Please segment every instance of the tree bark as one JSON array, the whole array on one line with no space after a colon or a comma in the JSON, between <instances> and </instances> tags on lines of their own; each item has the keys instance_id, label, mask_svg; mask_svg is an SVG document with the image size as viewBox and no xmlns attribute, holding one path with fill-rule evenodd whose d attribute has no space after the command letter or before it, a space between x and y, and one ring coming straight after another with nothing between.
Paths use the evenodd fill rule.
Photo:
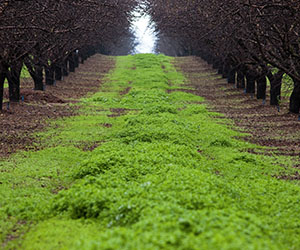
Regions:
<instances>
[{"instance_id":1,"label":"tree bark","mask_svg":"<svg viewBox=\"0 0 300 250\"><path fill-rule=\"evenodd\" d=\"M207 55L207 63L210 65L214 64L213 63L213 57L209 55Z\"/></svg>"},{"instance_id":2,"label":"tree bark","mask_svg":"<svg viewBox=\"0 0 300 250\"><path fill-rule=\"evenodd\" d=\"M74 64L75 68L78 68L79 66L79 57L78 52L74 52Z\"/></svg>"},{"instance_id":3,"label":"tree bark","mask_svg":"<svg viewBox=\"0 0 300 250\"><path fill-rule=\"evenodd\" d=\"M254 94L255 92L255 82L256 78L255 74L251 71L249 72L247 72L246 77L246 93Z\"/></svg>"},{"instance_id":4,"label":"tree bark","mask_svg":"<svg viewBox=\"0 0 300 250\"><path fill-rule=\"evenodd\" d=\"M231 84L235 84L236 82L236 69L232 67L231 68L228 74L227 81L227 82Z\"/></svg>"},{"instance_id":5,"label":"tree bark","mask_svg":"<svg viewBox=\"0 0 300 250\"><path fill-rule=\"evenodd\" d=\"M223 62L221 61L220 60L218 68L218 72L217 73L221 75L223 75Z\"/></svg>"},{"instance_id":6,"label":"tree bark","mask_svg":"<svg viewBox=\"0 0 300 250\"><path fill-rule=\"evenodd\" d=\"M34 90L39 90L43 91L44 90L43 77L43 67L41 66L35 66L35 75L33 76L32 77L34 81Z\"/></svg>"},{"instance_id":7,"label":"tree bark","mask_svg":"<svg viewBox=\"0 0 300 250\"><path fill-rule=\"evenodd\" d=\"M274 105L278 106L279 105L279 101L281 98L281 90L282 80L284 73L285 72L279 71L278 73L274 74L271 73L273 72L269 72L267 76L270 82L270 105Z\"/></svg>"},{"instance_id":8,"label":"tree bark","mask_svg":"<svg viewBox=\"0 0 300 250\"><path fill-rule=\"evenodd\" d=\"M299 114L300 108L300 81L293 79L294 83L294 88L292 93L290 97L290 101L289 108L290 112L294 113Z\"/></svg>"},{"instance_id":9,"label":"tree bark","mask_svg":"<svg viewBox=\"0 0 300 250\"><path fill-rule=\"evenodd\" d=\"M72 53L68 56L69 66L69 71L71 72L75 72L75 62L73 53Z\"/></svg>"},{"instance_id":10,"label":"tree bark","mask_svg":"<svg viewBox=\"0 0 300 250\"><path fill-rule=\"evenodd\" d=\"M257 99L261 99L265 100L266 98L266 89L267 85L266 76L264 75L259 76L256 80L257 84Z\"/></svg>"},{"instance_id":11,"label":"tree bark","mask_svg":"<svg viewBox=\"0 0 300 250\"><path fill-rule=\"evenodd\" d=\"M80 63L83 64L84 64L84 60L85 61L83 57L80 57Z\"/></svg>"},{"instance_id":12,"label":"tree bark","mask_svg":"<svg viewBox=\"0 0 300 250\"><path fill-rule=\"evenodd\" d=\"M82 49L84 50L80 50L80 54L81 62L83 65L86 59L87 59L86 50Z\"/></svg>"},{"instance_id":13,"label":"tree bark","mask_svg":"<svg viewBox=\"0 0 300 250\"><path fill-rule=\"evenodd\" d=\"M46 85L53 85L55 84L54 75L54 70L53 65L51 65L46 67L45 68L45 79Z\"/></svg>"},{"instance_id":14,"label":"tree bark","mask_svg":"<svg viewBox=\"0 0 300 250\"><path fill-rule=\"evenodd\" d=\"M62 74L62 69L59 65L55 65L55 80L61 81L63 77Z\"/></svg>"},{"instance_id":15,"label":"tree bark","mask_svg":"<svg viewBox=\"0 0 300 250\"><path fill-rule=\"evenodd\" d=\"M242 71L240 70L238 70L237 75L237 88L240 88L244 89L245 87L245 77Z\"/></svg>"},{"instance_id":16,"label":"tree bark","mask_svg":"<svg viewBox=\"0 0 300 250\"><path fill-rule=\"evenodd\" d=\"M213 63L213 69L216 69L216 71L219 67L219 59L218 58L214 58Z\"/></svg>"},{"instance_id":17,"label":"tree bark","mask_svg":"<svg viewBox=\"0 0 300 250\"><path fill-rule=\"evenodd\" d=\"M44 90L43 79L43 67L39 65L34 65L32 61L27 59L24 62L34 82L34 90Z\"/></svg>"},{"instance_id":18,"label":"tree bark","mask_svg":"<svg viewBox=\"0 0 300 250\"><path fill-rule=\"evenodd\" d=\"M24 63L16 63L15 65L10 67L10 69L7 74L7 76L9 87L9 101L12 102L19 102L20 98L20 76L23 64Z\"/></svg>"},{"instance_id":19,"label":"tree bark","mask_svg":"<svg viewBox=\"0 0 300 250\"><path fill-rule=\"evenodd\" d=\"M222 76L224 78L228 78L229 71L230 69L229 65L225 62L223 65Z\"/></svg>"},{"instance_id":20,"label":"tree bark","mask_svg":"<svg viewBox=\"0 0 300 250\"><path fill-rule=\"evenodd\" d=\"M3 108L3 99L4 87L4 83L6 78L6 74L5 70L6 72L5 68L1 68L0 75L0 110L4 109Z\"/></svg>"},{"instance_id":21,"label":"tree bark","mask_svg":"<svg viewBox=\"0 0 300 250\"><path fill-rule=\"evenodd\" d=\"M66 58L63 62L62 72L63 76L68 76L69 72L68 71L68 61Z\"/></svg>"}]
</instances>

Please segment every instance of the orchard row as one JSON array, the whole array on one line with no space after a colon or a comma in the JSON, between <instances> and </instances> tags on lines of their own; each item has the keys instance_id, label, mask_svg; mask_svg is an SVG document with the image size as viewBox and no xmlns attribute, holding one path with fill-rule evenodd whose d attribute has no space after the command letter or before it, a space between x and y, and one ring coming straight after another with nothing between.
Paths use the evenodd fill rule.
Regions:
<instances>
[{"instance_id":1,"label":"orchard row","mask_svg":"<svg viewBox=\"0 0 300 250\"><path fill-rule=\"evenodd\" d=\"M28 0L24 1L12 0L0 0L0 110L2 109L4 81L7 79L9 84L9 101L17 103L20 99L20 75L23 65L25 64L34 82L34 90L44 90L44 83L51 85L54 84L55 80L59 80L70 72L74 71L79 62L83 62L90 56L96 52L109 53L116 47L123 47L126 51L134 41L130 32L130 25L133 11L137 4L137 0L87 0L83 1L79 0Z\"/></svg>"},{"instance_id":2,"label":"orchard row","mask_svg":"<svg viewBox=\"0 0 300 250\"><path fill-rule=\"evenodd\" d=\"M287 74L293 81L292 91L289 108L292 113L299 113L300 101L300 0L294 0L189 0L147 0L147 10L154 20L160 39L159 46L161 52L172 55L193 55L200 56L213 66L231 83L235 83L238 88L245 88L247 93L257 93L257 98L266 99L266 79L269 79L271 87L271 105L278 105L281 97L281 84L283 75Z\"/></svg>"}]
</instances>

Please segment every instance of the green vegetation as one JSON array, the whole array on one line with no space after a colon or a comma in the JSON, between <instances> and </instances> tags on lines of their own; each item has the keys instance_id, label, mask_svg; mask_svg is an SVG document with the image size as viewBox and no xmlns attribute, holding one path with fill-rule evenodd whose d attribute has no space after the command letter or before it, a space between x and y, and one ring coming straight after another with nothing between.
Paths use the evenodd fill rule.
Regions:
<instances>
[{"instance_id":1,"label":"green vegetation","mask_svg":"<svg viewBox=\"0 0 300 250\"><path fill-rule=\"evenodd\" d=\"M171 64L172 59L161 55L136 55L117 58L117 67L109 76L99 93L82 100L80 115L55 122L50 130L39 135L49 147L38 152L21 153L0 164L0 226L2 246L8 248L15 247L29 249L300 249L299 195L300 187L292 182L278 180L272 176L293 170L286 170L286 158L274 158L246 153L246 149L257 147L236 138L246 136L234 131L216 119L219 114L208 112L204 104L199 104L204 98L177 91L186 80ZM132 87L128 94L120 95L128 86Z\"/></svg>"},{"instance_id":2,"label":"green vegetation","mask_svg":"<svg viewBox=\"0 0 300 250\"><path fill-rule=\"evenodd\" d=\"M24 65L21 72L21 79L26 78L30 78L31 77L29 72L26 66Z\"/></svg>"},{"instance_id":3,"label":"green vegetation","mask_svg":"<svg viewBox=\"0 0 300 250\"><path fill-rule=\"evenodd\" d=\"M286 74L284 74L282 84L282 96L286 98L289 98L291 96L293 89L294 83L291 77L290 77Z\"/></svg>"},{"instance_id":4,"label":"green vegetation","mask_svg":"<svg viewBox=\"0 0 300 250\"><path fill-rule=\"evenodd\" d=\"M294 83L291 77L286 74L284 74L282 80L281 92L281 96L283 99L283 101L288 102L288 100L292 93L293 89ZM277 68L273 68L272 71L273 73L277 73L279 70ZM267 80L267 85L270 86L270 83L268 77Z\"/></svg>"}]
</instances>

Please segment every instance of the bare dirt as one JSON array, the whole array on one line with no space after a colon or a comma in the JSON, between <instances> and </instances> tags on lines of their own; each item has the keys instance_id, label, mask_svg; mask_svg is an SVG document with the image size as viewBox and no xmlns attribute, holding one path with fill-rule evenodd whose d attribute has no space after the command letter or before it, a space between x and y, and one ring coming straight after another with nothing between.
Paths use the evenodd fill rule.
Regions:
<instances>
[{"instance_id":1,"label":"bare dirt","mask_svg":"<svg viewBox=\"0 0 300 250\"><path fill-rule=\"evenodd\" d=\"M132 87L128 87L126 88L122 91L120 93L121 96L125 95L129 93Z\"/></svg>"},{"instance_id":2,"label":"bare dirt","mask_svg":"<svg viewBox=\"0 0 300 250\"><path fill-rule=\"evenodd\" d=\"M19 150L37 149L37 139L33 135L34 132L43 130L50 120L57 118L71 116L76 114L76 108L69 104L78 102L80 98L97 91L101 85L103 77L114 67L115 63L111 57L100 55L95 55L89 59L77 69L75 73L71 73L61 81L57 81L55 86L46 86L46 91L33 91L33 81L30 79L22 79L21 84L21 95L24 98L18 103L10 103L8 108L7 102L8 94L8 89L5 90L5 96L6 100L3 105L4 110L0 112L0 158L6 157Z\"/></svg>"},{"instance_id":3,"label":"bare dirt","mask_svg":"<svg viewBox=\"0 0 300 250\"><path fill-rule=\"evenodd\" d=\"M226 80L221 78L211 66L199 58L195 57L184 57L175 59L175 66L184 73L190 82L186 86L194 88L196 90L187 90L183 88L182 91L193 93L205 98L205 102L210 110L224 114L225 118L228 118L234 121L234 128L239 131L244 131L250 135L244 139L256 144L269 147L263 152L266 154L275 154L293 156L296 162L300 163L300 121L298 121L298 115L289 113L288 108L288 99L283 99L279 113L276 107L268 105L269 96L264 106L262 100L258 100L254 97L244 93L243 89L238 89L232 84L228 84ZM296 164L295 167L300 166Z\"/></svg>"}]
</instances>

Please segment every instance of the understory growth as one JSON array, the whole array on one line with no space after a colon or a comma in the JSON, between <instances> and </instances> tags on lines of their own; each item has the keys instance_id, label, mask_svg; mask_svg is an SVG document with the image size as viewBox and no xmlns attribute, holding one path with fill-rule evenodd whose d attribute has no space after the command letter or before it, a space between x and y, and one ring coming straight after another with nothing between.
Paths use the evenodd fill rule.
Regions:
<instances>
[{"instance_id":1,"label":"understory growth","mask_svg":"<svg viewBox=\"0 0 300 250\"><path fill-rule=\"evenodd\" d=\"M247 149L257 147L237 138L246 136L232 130L228 124L220 123L217 118L220 114L208 112L201 97L177 90L186 88L184 76L173 68L171 58L161 55L137 55L117 58L117 65L97 94L82 100L80 115L58 121L52 129L40 135L50 147L43 150L18 154L9 161L0 163L0 199L0 231L4 232L0 238L5 248L16 247L28 249L300 249L299 194L300 188L296 183L279 180L273 177L287 170L283 163L287 158L274 158L246 153ZM18 237L15 241L8 239Z\"/></svg>"}]
</instances>

